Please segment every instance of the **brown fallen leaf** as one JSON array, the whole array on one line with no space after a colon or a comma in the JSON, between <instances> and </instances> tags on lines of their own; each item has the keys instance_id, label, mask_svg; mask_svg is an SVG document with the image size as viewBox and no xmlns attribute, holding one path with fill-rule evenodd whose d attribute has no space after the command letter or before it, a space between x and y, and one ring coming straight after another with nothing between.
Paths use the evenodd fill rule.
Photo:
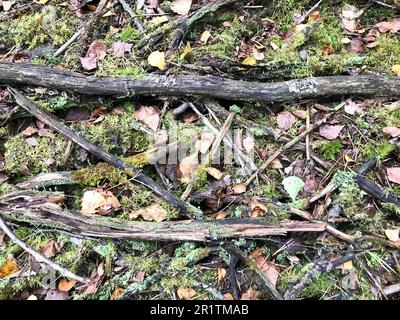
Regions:
<instances>
[{"instance_id":1,"label":"brown fallen leaf","mask_svg":"<svg viewBox=\"0 0 400 320\"><path fill-rule=\"evenodd\" d=\"M337 138L344 127L345 126L339 125L325 125L320 128L319 133L321 136L329 140L333 140Z\"/></svg>"},{"instance_id":2,"label":"brown fallen leaf","mask_svg":"<svg viewBox=\"0 0 400 320\"><path fill-rule=\"evenodd\" d=\"M294 110L293 109L292 114L299 118L304 119L308 118L307 117L307 111L303 110Z\"/></svg>"},{"instance_id":3,"label":"brown fallen leaf","mask_svg":"<svg viewBox=\"0 0 400 320\"><path fill-rule=\"evenodd\" d=\"M376 25L379 31L379 32L383 33L390 32L395 33L399 31L400 29L400 19L398 18L393 20L381 22Z\"/></svg>"},{"instance_id":4,"label":"brown fallen leaf","mask_svg":"<svg viewBox=\"0 0 400 320\"><path fill-rule=\"evenodd\" d=\"M115 57L123 57L126 53L130 53L133 45L128 43L122 42L116 42L112 44L112 47Z\"/></svg>"},{"instance_id":5,"label":"brown fallen leaf","mask_svg":"<svg viewBox=\"0 0 400 320\"><path fill-rule=\"evenodd\" d=\"M47 292L46 296L44 300L68 300L70 299L67 292L63 292L55 289L49 289Z\"/></svg>"},{"instance_id":6,"label":"brown fallen leaf","mask_svg":"<svg viewBox=\"0 0 400 320\"><path fill-rule=\"evenodd\" d=\"M149 106L142 106L136 111L135 111L134 115L137 119L141 121L147 125L154 131L156 131L158 127L160 120L160 111L157 107Z\"/></svg>"},{"instance_id":7,"label":"brown fallen leaf","mask_svg":"<svg viewBox=\"0 0 400 320\"><path fill-rule=\"evenodd\" d=\"M200 42L203 42L201 43L206 44L210 38L211 36L211 35L210 31L207 30L203 32L200 37Z\"/></svg>"},{"instance_id":8,"label":"brown fallen leaf","mask_svg":"<svg viewBox=\"0 0 400 320\"><path fill-rule=\"evenodd\" d=\"M167 216L167 211L159 205L158 204L154 204L147 207L143 208L142 208L136 212L130 214L130 218L137 218L140 214L144 220L149 221L153 221L160 222L164 220Z\"/></svg>"},{"instance_id":9,"label":"brown fallen leaf","mask_svg":"<svg viewBox=\"0 0 400 320\"><path fill-rule=\"evenodd\" d=\"M96 69L98 61L103 59L106 55L106 52L107 48L105 44L99 41L94 41L90 46L85 57L80 57L82 67L84 70L89 71Z\"/></svg>"},{"instance_id":10,"label":"brown fallen leaf","mask_svg":"<svg viewBox=\"0 0 400 320\"><path fill-rule=\"evenodd\" d=\"M117 300L123 295L125 290L122 288L116 288L111 295L111 299L113 300Z\"/></svg>"},{"instance_id":11,"label":"brown fallen leaf","mask_svg":"<svg viewBox=\"0 0 400 320\"><path fill-rule=\"evenodd\" d=\"M247 136L243 141L243 146L247 153L249 153L254 149L255 143L254 138L251 136Z\"/></svg>"},{"instance_id":12,"label":"brown fallen leaf","mask_svg":"<svg viewBox=\"0 0 400 320\"><path fill-rule=\"evenodd\" d=\"M387 172L388 180L397 184L400 184L400 167L390 167L392 168L387 168Z\"/></svg>"},{"instance_id":13,"label":"brown fallen leaf","mask_svg":"<svg viewBox=\"0 0 400 320\"><path fill-rule=\"evenodd\" d=\"M216 179L219 180L224 176L224 173L217 169L213 167L206 167L205 169L207 173Z\"/></svg>"},{"instance_id":14,"label":"brown fallen leaf","mask_svg":"<svg viewBox=\"0 0 400 320\"><path fill-rule=\"evenodd\" d=\"M280 129L285 131L291 128L293 125L297 120L296 117L291 113L286 111L278 114L277 118L277 122L278 126Z\"/></svg>"},{"instance_id":15,"label":"brown fallen leaf","mask_svg":"<svg viewBox=\"0 0 400 320\"><path fill-rule=\"evenodd\" d=\"M198 146L199 150L202 154L206 154L211 146L214 140L214 134L211 132L204 132L201 134L200 141L199 139L196 143Z\"/></svg>"},{"instance_id":16,"label":"brown fallen leaf","mask_svg":"<svg viewBox=\"0 0 400 320\"><path fill-rule=\"evenodd\" d=\"M251 288L247 289L242 295L240 300L260 300L261 294L259 291Z\"/></svg>"},{"instance_id":17,"label":"brown fallen leaf","mask_svg":"<svg viewBox=\"0 0 400 320\"><path fill-rule=\"evenodd\" d=\"M21 133L23 136L29 137L38 132L38 129L31 126L28 126L28 127L24 129Z\"/></svg>"},{"instance_id":18,"label":"brown fallen leaf","mask_svg":"<svg viewBox=\"0 0 400 320\"><path fill-rule=\"evenodd\" d=\"M363 53L365 50L363 42L361 40L357 39L353 38L350 43L349 50L352 52L359 53Z\"/></svg>"},{"instance_id":19,"label":"brown fallen leaf","mask_svg":"<svg viewBox=\"0 0 400 320\"><path fill-rule=\"evenodd\" d=\"M48 241L41 246L41 251L43 255L47 258L50 258L56 255L57 249L56 242L52 239Z\"/></svg>"},{"instance_id":20,"label":"brown fallen leaf","mask_svg":"<svg viewBox=\"0 0 400 320\"><path fill-rule=\"evenodd\" d=\"M244 183L240 183L236 184L235 183L232 187L231 185L232 191L236 194L240 194L246 192L246 184Z\"/></svg>"},{"instance_id":21,"label":"brown fallen leaf","mask_svg":"<svg viewBox=\"0 0 400 320\"><path fill-rule=\"evenodd\" d=\"M179 180L184 183L189 183L193 174L197 169L199 165L198 158L198 154L196 151L195 153L184 158L182 160L179 165L179 168L182 174L182 176Z\"/></svg>"},{"instance_id":22,"label":"brown fallen leaf","mask_svg":"<svg viewBox=\"0 0 400 320\"><path fill-rule=\"evenodd\" d=\"M386 127L382 129L383 133L387 136L392 137L396 137L400 136L400 128L394 127Z\"/></svg>"},{"instance_id":23,"label":"brown fallen leaf","mask_svg":"<svg viewBox=\"0 0 400 320\"><path fill-rule=\"evenodd\" d=\"M63 278L59 281L58 286L58 290L63 292L67 292L71 290L74 286L76 284L76 280L74 279L68 280L64 278Z\"/></svg>"},{"instance_id":24,"label":"brown fallen leaf","mask_svg":"<svg viewBox=\"0 0 400 320\"><path fill-rule=\"evenodd\" d=\"M275 289L276 285L276 284L279 277L280 273L277 268L272 262L268 261L266 257L264 256L259 256L253 259L256 264L266 277L272 284Z\"/></svg>"},{"instance_id":25,"label":"brown fallen leaf","mask_svg":"<svg viewBox=\"0 0 400 320\"><path fill-rule=\"evenodd\" d=\"M101 207L105 204L106 204L106 198L100 193L95 190L91 190L93 191L86 191L83 196L81 206L81 213L84 215L88 215L96 213L97 209Z\"/></svg>"},{"instance_id":26,"label":"brown fallen leaf","mask_svg":"<svg viewBox=\"0 0 400 320\"><path fill-rule=\"evenodd\" d=\"M194 289L190 288L178 288L177 293L179 298L181 299L188 300L192 300L192 298L196 295L196 291Z\"/></svg>"},{"instance_id":27,"label":"brown fallen leaf","mask_svg":"<svg viewBox=\"0 0 400 320\"><path fill-rule=\"evenodd\" d=\"M217 275L218 273L217 278L219 283L223 281L225 279L227 272L225 268L218 268L217 271Z\"/></svg>"}]
</instances>

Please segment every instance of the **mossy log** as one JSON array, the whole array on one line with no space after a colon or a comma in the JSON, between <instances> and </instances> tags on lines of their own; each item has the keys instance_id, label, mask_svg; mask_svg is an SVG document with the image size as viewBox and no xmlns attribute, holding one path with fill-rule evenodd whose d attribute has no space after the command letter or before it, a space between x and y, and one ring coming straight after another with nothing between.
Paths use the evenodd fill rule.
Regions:
<instances>
[{"instance_id":1,"label":"mossy log","mask_svg":"<svg viewBox=\"0 0 400 320\"><path fill-rule=\"evenodd\" d=\"M96 215L87 216L61 209L53 200L62 198L63 194L54 192L20 191L6 195L0 198L0 215L7 221L22 222L49 229L62 230L81 235L102 238L129 239L154 240L173 240L204 241L231 238L251 238L275 235L284 235L288 232L323 232L326 228L326 224L322 222L284 221L274 224L266 219L243 219L231 220L197 221L190 220L162 222L158 223L152 222L130 221L115 218Z\"/></svg>"},{"instance_id":2,"label":"mossy log","mask_svg":"<svg viewBox=\"0 0 400 320\"><path fill-rule=\"evenodd\" d=\"M400 78L373 75L316 77L272 83L248 82L237 80L232 80L214 76L186 75L171 76L159 75L149 75L139 79L124 77L109 77L97 78L60 69L43 67L35 65L0 62L0 84L7 84L34 85L81 93L89 95L110 95L123 97L125 96L146 95L181 96L192 95L205 96L231 100L240 100L270 102L317 98L339 97L351 95L360 96L400 97Z\"/></svg>"}]
</instances>

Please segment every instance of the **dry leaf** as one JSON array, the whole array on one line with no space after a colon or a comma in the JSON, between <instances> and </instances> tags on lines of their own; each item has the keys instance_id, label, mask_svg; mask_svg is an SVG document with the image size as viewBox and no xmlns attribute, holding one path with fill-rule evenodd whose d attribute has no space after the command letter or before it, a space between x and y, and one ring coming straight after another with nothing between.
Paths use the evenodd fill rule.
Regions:
<instances>
[{"instance_id":1,"label":"dry leaf","mask_svg":"<svg viewBox=\"0 0 400 320\"><path fill-rule=\"evenodd\" d=\"M55 256L56 252L56 242L53 240L49 240L41 246L41 251L43 255L47 258L51 258L51 257Z\"/></svg>"},{"instance_id":2,"label":"dry leaf","mask_svg":"<svg viewBox=\"0 0 400 320\"><path fill-rule=\"evenodd\" d=\"M124 289L122 288L116 288L113 292L111 296L111 299L114 300L118 300L124 293Z\"/></svg>"},{"instance_id":3,"label":"dry leaf","mask_svg":"<svg viewBox=\"0 0 400 320\"><path fill-rule=\"evenodd\" d=\"M256 64L256 60L255 58L251 56L247 56L242 62L243 65L248 65L252 66Z\"/></svg>"},{"instance_id":4,"label":"dry leaf","mask_svg":"<svg viewBox=\"0 0 400 320\"><path fill-rule=\"evenodd\" d=\"M26 299L29 300L38 300L38 299L35 295L31 295Z\"/></svg>"},{"instance_id":5,"label":"dry leaf","mask_svg":"<svg viewBox=\"0 0 400 320\"><path fill-rule=\"evenodd\" d=\"M58 286L58 290L62 291L63 292L67 292L71 290L74 286L76 284L76 280L75 279L71 279L69 282L67 279L63 278L59 281Z\"/></svg>"},{"instance_id":6,"label":"dry leaf","mask_svg":"<svg viewBox=\"0 0 400 320\"><path fill-rule=\"evenodd\" d=\"M82 199L81 208L81 213L85 215L92 214L96 213L97 209L101 207L105 204L106 204L106 198L100 193L94 190L93 191L89 191L85 192Z\"/></svg>"},{"instance_id":7,"label":"dry leaf","mask_svg":"<svg viewBox=\"0 0 400 320\"><path fill-rule=\"evenodd\" d=\"M112 48L115 56L118 57L122 57L126 54L124 53L130 53L132 49L132 44L130 44L123 42L115 42L114 44L113 42Z\"/></svg>"},{"instance_id":8,"label":"dry leaf","mask_svg":"<svg viewBox=\"0 0 400 320\"><path fill-rule=\"evenodd\" d=\"M292 114L299 118L304 119L308 118L307 117L307 111L303 110L294 110L293 109Z\"/></svg>"},{"instance_id":9,"label":"dry leaf","mask_svg":"<svg viewBox=\"0 0 400 320\"><path fill-rule=\"evenodd\" d=\"M4 278L15 273L19 270L18 266L14 259L8 259L2 266L0 269L0 279Z\"/></svg>"},{"instance_id":10,"label":"dry leaf","mask_svg":"<svg viewBox=\"0 0 400 320\"><path fill-rule=\"evenodd\" d=\"M325 125L320 128L319 133L321 136L329 140L333 140L337 138L344 127L345 126L339 125Z\"/></svg>"},{"instance_id":11,"label":"dry leaf","mask_svg":"<svg viewBox=\"0 0 400 320\"><path fill-rule=\"evenodd\" d=\"M85 57L80 58L83 69L87 71L90 71L97 68L97 64L99 60L103 59L106 55L106 52L107 48L105 44L99 41L94 41L90 46Z\"/></svg>"},{"instance_id":12,"label":"dry leaf","mask_svg":"<svg viewBox=\"0 0 400 320\"><path fill-rule=\"evenodd\" d=\"M180 299L188 300L192 300L192 298L196 295L196 291L194 289L190 288L178 288L177 293Z\"/></svg>"},{"instance_id":13,"label":"dry leaf","mask_svg":"<svg viewBox=\"0 0 400 320\"><path fill-rule=\"evenodd\" d=\"M151 66L156 67L161 70L164 70L166 67L165 57L165 53L160 51L153 51L148 57L148 62Z\"/></svg>"},{"instance_id":14,"label":"dry leaf","mask_svg":"<svg viewBox=\"0 0 400 320\"><path fill-rule=\"evenodd\" d=\"M262 256L259 256L253 259L256 264L266 277L272 284L275 289L276 285L278 278L280 274L277 268L272 262L268 261L266 257Z\"/></svg>"},{"instance_id":15,"label":"dry leaf","mask_svg":"<svg viewBox=\"0 0 400 320\"><path fill-rule=\"evenodd\" d=\"M391 241L397 242L396 241L400 240L399 233L399 231L400 229L396 228L398 229L386 229L385 232L386 237Z\"/></svg>"},{"instance_id":16,"label":"dry leaf","mask_svg":"<svg viewBox=\"0 0 400 320\"><path fill-rule=\"evenodd\" d=\"M160 111L158 108L150 106L142 106L138 109L140 110L135 111L134 115L137 119L141 121L147 125L154 131L156 131L158 127L160 119Z\"/></svg>"},{"instance_id":17,"label":"dry leaf","mask_svg":"<svg viewBox=\"0 0 400 320\"><path fill-rule=\"evenodd\" d=\"M235 194L240 194L246 192L246 184L244 183L239 183L237 184L236 184L231 187L232 189Z\"/></svg>"},{"instance_id":18,"label":"dry leaf","mask_svg":"<svg viewBox=\"0 0 400 320\"><path fill-rule=\"evenodd\" d=\"M190 42L187 42L187 43L182 54L180 55L180 59L184 60L187 55L191 52L191 47Z\"/></svg>"},{"instance_id":19,"label":"dry leaf","mask_svg":"<svg viewBox=\"0 0 400 320\"><path fill-rule=\"evenodd\" d=\"M4 11L8 11L12 8L10 7L15 3L11 1L0 1L0 3L2 3L3 9ZM47 1L49 0L45 0Z\"/></svg>"},{"instance_id":20,"label":"dry leaf","mask_svg":"<svg viewBox=\"0 0 400 320\"><path fill-rule=\"evenodd\" d=\"M247 136L243 141L243 146L247 153L249 153L254 149L255 143L254 138L251 136Z\"/></svg>"},{"instance_id":21,"label":"dry leaf","mask_svg":"<svg viewBox=\"0 0 400 320\"><path fill-rule=\"evenodd\" d=\"M397 184L400 184L400 167L390 167L392 168L387 168L387 172L388 180Z\"/></svg>"},{"instance_id":22,"label":"dry leaf","mask_svg":"<svg viewBox=\"0 0 400 320\"><path fill-rule=\"evenodd\" d=\"M185 15L189 13L192 2L192 0L175 0L171 3L171 7L170 7L172 11L180 15Z\"/></svg>"},{"instance_id":23,"label":"dry leaf","mask_svg":"<svg viewBox=\"0 0 400 320\"><path fill-rule=\"evenodd\" d=\"M181 182L185 183L189 183L191 180L192 175L197 169L199 165L198 158L198 154L196 151L195 153L182 159L182 160L179 165L179 168L182 174L181 181Z\"/></svg>"},{"instance_id":24,"label":"dry leaf","mask_svg":"<svg viewBox=\"0 0 400 320\"><path fill-rule=\"evenodd\" d=\"M229 213L225 211L221 211L216 215L215 219L220 220L222 220L226 218L228 214Z\"/></svg>"},{"instance_id":25,"label":"dry leaf","mask_svg":"<svg viewBox=\"0 0 400 320\"><path fill-rule=\"evenodd\" d=\"M388 136L391 137L396 137L400 136L400 128L394 127L386 127L382 129L383 133Z\"/></svg>"},{"instance_id":26,"label":"dry leaf","mask_svg":"<svg viewBox=\"0 0 400 320\"><path fill-rule=\"evenodd\" d=\"M296 117L294 117L292 113L288 112L285 111L278 114L277 118L277 122L278 126L280 129L285 131L291 128L296 121Z\"/></svg>"},{"instance_id":27,"label":"dry leaf","mask_svg":"<svg viewBox=\"0 0 400 320\"><path fill-rule=\"evenodd\" d=\"M349 261L348 261L336 267L336 269L346 270L350 270L353 269L353 264L351 260Z\"/></svg>"},{"instance_id":28,"label":"dry leaf","mask_svg":"<svg viewBox=\"0 0 400 320\"><path fill-rule=\"evenodd\" d=\"M228 293L224 294L225 301L226 300L234 300L234 298L232 294L231 293Z\"/></svg>"},{"instance_id":29,"label":"dry leaf","mask_svg":"<svg viewBox=\"0 0 400 320\"><path fill-rule=\"evenodd\" d=\"M197 146L202 154L206 154L209 150L214 140L214 134L211 132L203 132L201 135L200 140L196 142Z\"/></svg>"},{"instance_id":30,"label":"dry leaf","mask_svg":"<svg viewBox=\"0 0 400 320\"><path fill-rule=\"evenodd\" d=\"M47 292L46 296L44 300L69 300L69 297L67 293L65 292L60 291L55 289L49 289Z\"/></svg>"},{"instance_id":31,"label":"dry leaf","mask_svg":"<svg viewBox=\"0 0 400 320\"><path fill-rule=\"evenodd\" d=\"M153 27L169 21L168 17L165 15L161 16L155 17L153 19L149 21L149 26Z\"/></svg>"},{"instance_id":32,"label":"dry leaf","mask_svg":"<svg viewBox=\"0 0 400 320\"><path fill-rule=\"evenodd\" d=\"M154 204L147 207L141 209L136 212L133 217L136 216L141 215L144 220L149 221L153 221L160 222L164 220L167 216L167 211L159 205L158 204ZM132 217L131 214L130 217Z\"/></svg>"},{"instance_id":33,"label":"dry leaf","mask_svg":"<svg viewBox=\"0 0 400 320\"><path fill-rule=\"evenodd\" d=\"M400 64L395 64L397 65L393 65L392 70L393 73L400 77Z\"/></svg>"},{"instance_id":34,"label":"dry leaf","mask_svg":"<svg viewBox=\"0 0 400 320\"><path fill-rule=\"evenodd\" d=\"M250 288L244 292L241 297L241 300L260 300L261 295L262 294L258 291L254 289Z\"/></svg>"},{"instance_id":35,"label":"dry leaf","mask_svg":"<svg viewBox=\"0 0 400 320\"><path fill-rule=\"evenodd\" d=\"M200 42L203 42L201 43L206 44L210 38L211 37L211 33L207 30L203 32L200 37Z\"/></svg>"},{"instance_id":36,"label":"dry leaf","mask_svg":"<svg viewBox=\"0 0 400 320\"><path fill-rule=\"evenodd\" d=\"M389 31L393 33L395 33L399 31L400 29L400 19L396 19L389 21L385 22L381 22L377 24L377 25L379 32L384 33L388 32Z\"/></svg>"},{"instance_id":37,"label":"dry leaf","mask_svg":"<svg viewBox=\"0 0 400 320\"><path fill-rule=\"evenodd\" d=\"M224 176L224 173L217 169L213 167L206 167L205 169L207 173L216 179L219 180Z\"/></svg>"},{"instance_id":38,"label":"dry leaf","mask_svg":"<svg viewBox=\"0 0 400 320\"><path fill-rule=\"evenodd\" d=\"M31 136L39 131L37 130L39 129L33 128L35 127L28 126L28 127L24 129L21 133L22 135L27 137Z\"/></svg>"},{"instance_id":39,"label":"dry leaf","mask_svg":"<svg viewBox=\"0 0 400 320\"><path fill-rule=\"evenodd\" d=\"M218 282L222 282L226 276L227 272L226 269L222 268L218 268L217 271L218 277L217 275Z\"/></svg>"},{"instance_id":40,"label":"dry leaf","mask_svg":"<svg viewBox=\"0 0 400 320\"><path fill-rule=\"evenodd\" d=\"M347 100L345 105L344 108L345 112L351 115L358 115L362 116L364 115L364 111L363 110L360 106L360 105L354 102L350 99L348 100Z\"/></svg>"}]
</instances>

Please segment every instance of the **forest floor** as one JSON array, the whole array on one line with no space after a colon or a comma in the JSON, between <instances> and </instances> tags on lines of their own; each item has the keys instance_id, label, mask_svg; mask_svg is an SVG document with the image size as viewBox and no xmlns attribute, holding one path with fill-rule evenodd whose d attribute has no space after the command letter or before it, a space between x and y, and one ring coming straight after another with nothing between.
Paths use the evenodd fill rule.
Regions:
<instances>
[{"instance_id":1,"label":"forest floor","mask_svg":"<svg viewBox=\"0 0 400 320\"><path fill-rule=\"evenodd\" d=\"M87 95L71 90L26 84L15 85L0 80L0 223L0 299L218 299L222 300L317 299L340 300L398 299L400 290L400 88L397 96L362 96L352 95L271 102L216 98L217 94L164 96L158 92L150 95ZM393 1L200 0L84 1L76 0L0 1L0 63L28 64L77 72L90 79L106 77L160 80L162 75L209 75L252 83L268 83L313 77L377 75L396 78L400 76L400 1ZM136 171L122 170L62 134L44 118L34 117L17 97L19 93L81 137L85 137L101 149L134 167ZM170 196L181 199L190 212L186 212L137 181L137 176L145 174ZM74 41L63 47L75 35Z\"/></svg>"}]
</instances>

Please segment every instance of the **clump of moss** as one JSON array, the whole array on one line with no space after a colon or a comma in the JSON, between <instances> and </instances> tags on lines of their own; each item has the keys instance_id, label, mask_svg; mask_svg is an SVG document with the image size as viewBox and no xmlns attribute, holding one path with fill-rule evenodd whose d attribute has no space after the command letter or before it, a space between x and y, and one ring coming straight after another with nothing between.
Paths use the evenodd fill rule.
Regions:
<instances>
[{"instance_id":1,"label":"clump of moss","mask_svg":"<svg viewBox=\"0 0 400 320\"><path fill-rule=\"evenodd\" d=\"M49 112L54 112L62 110L65 110L71 107L72 107L73 103L69 100L67 95L64 92L62 95L54 97L50 97L46 96L47 97L39 99L37 98L32 98L33 101L41 108Z\"/></svg>"},{"instance_id":2,"label":"clump of moss","mask_svg":"<svg viewBox=\"0 0 400 320\"><path fill-rule=\"evenodd\" d=\"M112 184L126 183L127 179L126 175L120 170L106 163L99 163L94 166L91 166L74 171L72 178L73 180L77 181L80 185L94 187L106 181L110 182Z\"/></svg>"},{"instance_id":3,"label":"clump of moss","mask_svg":"<svg viewBox=\"0 0 400 320\"><path fill-rule=\"evenodd\" d=\"M14 187L10 184L6 182L2 182L4 183L0 184L0 196L4 195L14 190Z\"/></svg>"},{"instance_id":4,"label":"clump of moss","mask_svg":"<svg viewBox=\"0 0 400 320\"><path fill-rule=\"evenodd\" d=\"M75 15L64 8L60 6L47 5L42 8L41 12L37 12L32 14L26 14L21 16L17 19L9 20L0 23L0 29L3 30L0 35L0 42L12 45L22 45L30 49L36 48L43 44L50 43L55 46L64 44L72 35L78 24L78 20Z\"/></svg>"},{"instance_id":5,"label":"clump of moss","mask_svg":"<svg viewBox=\"0 0 400 320\"><path fill-rule=\"evenodd\" d=\"M96 72L96 76L128 76L134 78L140 78L146 74L145 70L137 63L133 52L126 56L117 58L111 51L107 53L106 57L99 62L98 70Z\"/></svg>"},{"instance_id":6,"label":"clump of moss","mask_svg":"<svg viewBox=\"0 0 400 320\"><path fill-rule=\"evenodd\" d=\"M141 152L141 153L127 157L122 158L125 162L129 164L135 168L141 168L148 164L149 164L149 158L147 153L145 152Z\"/></svg>"},{"instance_id":7,"label":"clump of moss","mask_svg":"<svg viewBox=\"0 0 400 320\"><path fill-rule=\"evenodd\" d=\"M20 173L21 166L25 165L33 175L43 172L48 172L49 168L45 161L49 159L53 159L55 168L60 165L64 155L67 143L66 139L56 134L51 137L37 137L35 138L38 144L37 146L30 146L23 137L19 135L9 138L5 145L5 169L10 173Z\"/></svg>"},{"instance_id":8,"label":"clump of moss","mask_svg":"<svg viewBox=\"0 0 400 320\"><path fill-rule=\"evenodd\" d=\"M379 139L381 140L370 141L362 146L360 151L362 156L368 159L372 157L376 157L379 159L377 160L382 160L386 158L389 154L395 150L395 146L385 139Z\"/></svg>"},{"instance_id":9,"label":"clump of moss","mask_svg":"<svg viewBox=\"0 0 400 320\"><path fill-rule=\"evenodd\" d=\"M396 64L400 64L400 41L397 37L393 37L386 35L382 35L377 39L379 44L376 48L367 49L366 56L366 64L371 67L375 70L379 72L386 73L391 73L392 66Z\"/></svg>"},{"instance_id":10,"label":"clump of moss","mask_svg":"<svg viewBox=\"0 0 400 320\"><path fill-rule=\"evenodd\" d=\"M107 151L113 153L121 154L130 149L133 151L142 151L151 145L150 141L145 133L132 129L131 124L134 119L133 112L127 111L121 115L107 115L102 122L95 124L88 125L84 123L78 124L77 127L78 131L87 138Z\"/></svg>"},{"instance_id":11,"label":"clump of moss","mask_svg":"<svg viewBox=\"0 0 400 320\"><path fill-rule=\"evenodd\" d=\"M340 141L336 139L337 140L327 141L318 141L313 144L313 147L318 149L325 160L335 160L343 149L343 145Z\"/></svg>"}]
</instances>

